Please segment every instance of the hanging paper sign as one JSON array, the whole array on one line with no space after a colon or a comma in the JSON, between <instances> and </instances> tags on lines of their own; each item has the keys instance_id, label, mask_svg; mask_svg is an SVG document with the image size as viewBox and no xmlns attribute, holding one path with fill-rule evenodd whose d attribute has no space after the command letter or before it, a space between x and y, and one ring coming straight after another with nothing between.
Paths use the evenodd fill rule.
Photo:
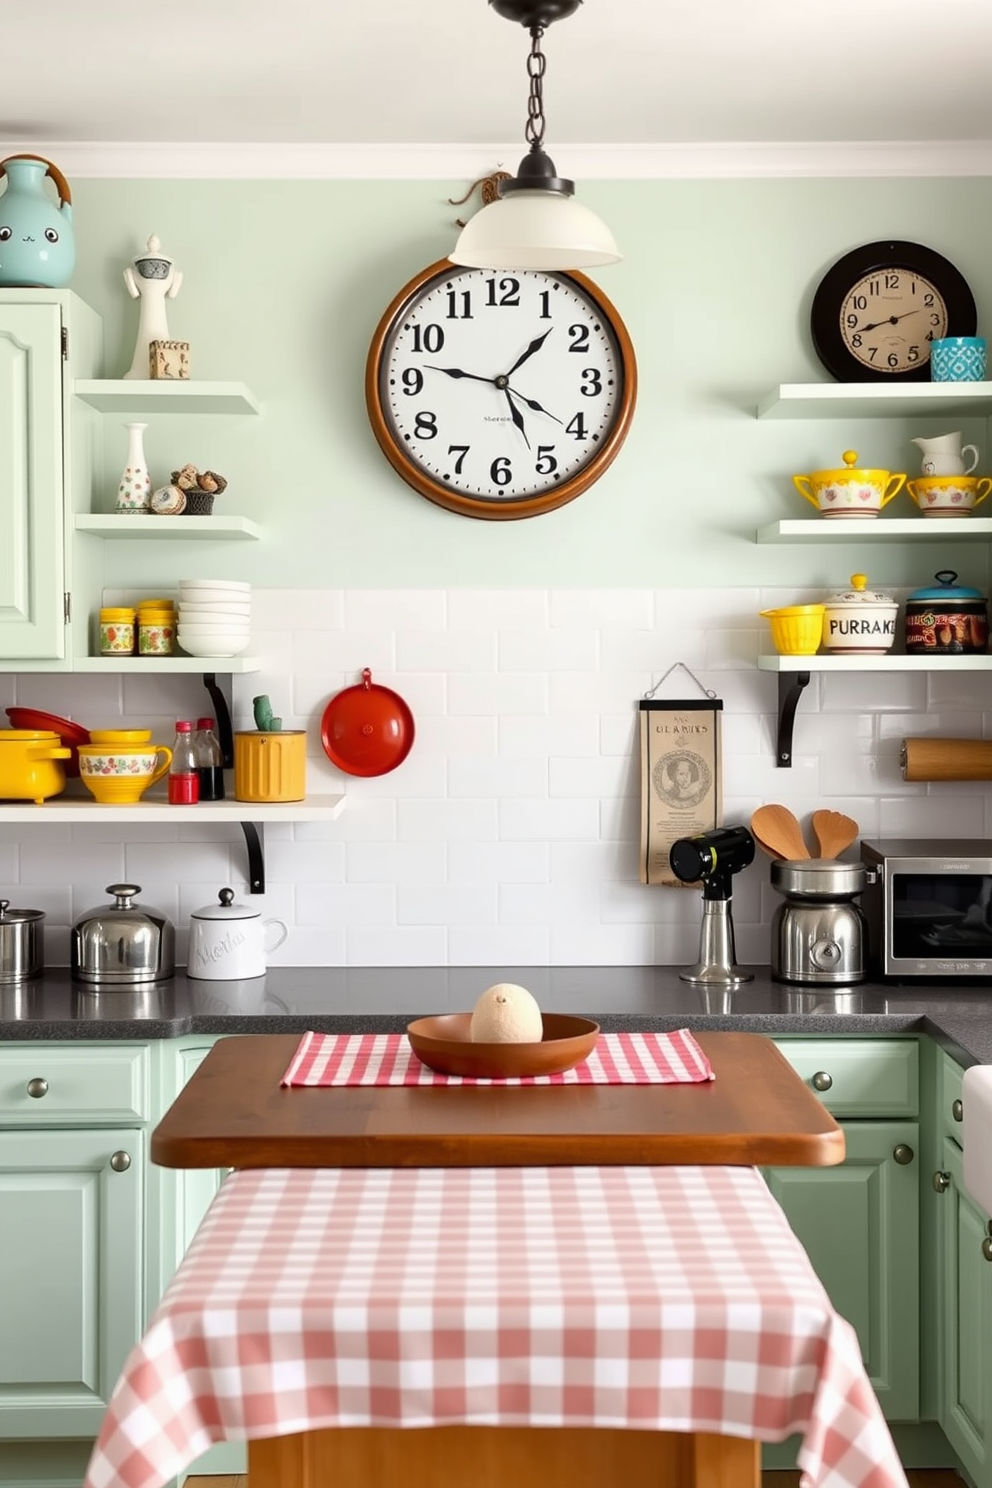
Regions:
<instances>
[{"instance_id":1,"label":"hanging paper sign","mask_svg":"<svg viewBox=\"0 0 992 1488\"><path fill-rule=\"evenodd\" d=\"M657 700L649 696L639 700L641 784L640 882L648 884L685 887L669 866L669 850L676 839L712 830L722 824L721 701L710 695L709 701Z\"/></svg>"}]
</instances>

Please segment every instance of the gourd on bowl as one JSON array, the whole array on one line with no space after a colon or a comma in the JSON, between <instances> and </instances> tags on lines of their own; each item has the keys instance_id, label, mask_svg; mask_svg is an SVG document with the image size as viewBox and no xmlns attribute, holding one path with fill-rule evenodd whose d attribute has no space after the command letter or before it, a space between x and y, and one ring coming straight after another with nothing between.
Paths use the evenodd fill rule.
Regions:
<instances>
[{"instance_id":1,"label":"gourd on bowl","mask_svg":"<svg viewBox=\"0 0 992 1488\"><path fill-rule=\"evenodd\" d=\"M826 518L875 518L903 487L907 478L905 473L892 473L887 470L857 466L858 452L850 450L843 452L844 467L814 471L808 474L796 474L791 478L799 493Z\"/></svg>"}]
</instances>

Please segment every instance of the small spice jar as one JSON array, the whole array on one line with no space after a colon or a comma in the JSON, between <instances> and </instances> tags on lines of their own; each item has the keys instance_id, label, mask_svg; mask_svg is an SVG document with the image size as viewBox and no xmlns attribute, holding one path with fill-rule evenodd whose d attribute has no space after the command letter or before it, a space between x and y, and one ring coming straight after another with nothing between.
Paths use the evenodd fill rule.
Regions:
<instances>
[{"instance_id":1,"label":"small spice jar","mask_svg":"<svg viewBox=\"0 0 992 1488\"><path fill-rule=\"evenodd\" d=\"M135 609L126 607L106 607L99 610L99 646L101 655L130 655L134 653L135 645Z\"/></svg>"},{"instance_id":2,"label":"small spice jar","mask_svg":"<svg viewBox=\"0 0 992 1488\"><path fill-rule=\"evenodd\" d=\"M985 596L976 588L956 584L957 573L948 569L935 573L936 585L915 590L908 596L906 604L906 654L977 654L986 652L988 645L988 605Z\"/></svg>"},{"instance_id":3,"label":"small spice jar","mask_svg":"<svg viewBox=\"0 0 992 1488\"><path fill-rule=\"evenodd\" d=\"M175 611L170 604L151 606L139 605L137 612L138 651L139 655L156 656L167 656L173 654L176 631L176 622Z\"/></svg>"}]
</instances>

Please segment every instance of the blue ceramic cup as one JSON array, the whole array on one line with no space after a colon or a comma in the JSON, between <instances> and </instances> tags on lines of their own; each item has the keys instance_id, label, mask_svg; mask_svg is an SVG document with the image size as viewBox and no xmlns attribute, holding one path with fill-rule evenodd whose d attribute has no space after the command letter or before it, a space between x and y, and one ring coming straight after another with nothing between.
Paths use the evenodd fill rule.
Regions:
<instances>
[{"instance_id":1,"label":"blue ceramic cup","mask_svg":"<svg viewBox=\"0 0 992 1488\"><path fill-rule=\"evenodd\" d=\"M930 365L932 382L961 382L984 381L986 377L987 355L986 338L975 336L958 336L934 340L931 345Z\"/></svg>"}]
</instances>

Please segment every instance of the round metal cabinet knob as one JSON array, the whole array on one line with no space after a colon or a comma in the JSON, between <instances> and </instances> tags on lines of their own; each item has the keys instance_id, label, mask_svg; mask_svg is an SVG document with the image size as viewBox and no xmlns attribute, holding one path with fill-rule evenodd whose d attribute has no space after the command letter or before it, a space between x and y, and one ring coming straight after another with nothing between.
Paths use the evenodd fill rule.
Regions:
<instances>
[{"instance_id":1,"label":"round metal cabinet knob","mask_svg":"<svg viewBox=\"0 0 992 1488\"><path fill-rule=\"evenodd\" d=\"M950 1185L950 1174L939 1170L933 1173L932 1178L932 1188L939 1194L944 1193Z\"/></svg>"},{"instance_id":2,"label":"round metal cabinet knob","mask_svg":"<svg viewBox=\"0 0 992 1488\"><path fill-rule=\"evenodd\" d=\"M985 1260L992 1262L992 1238L986 1237L982 1243L982 1254Z\"/></svg>"},{"instance_id":3,"label":"round metal cabinet knob","mask_svg":"<svg viewBox=\"0 0 992 1488\"><path fill-rule=\"evenodd\" d=\"M49 1089L48 1083L43 1077L36 1077L28 1081L26 1088L28 1096L32 1098L39 1099L43 1097L47 1094Z\"/></svg>"},{"instance_id":4,"label":"round metal cabinet knob","mask_svg":"<svg viewBox=\"0 0 992 1488\"><path fill-rule=\"evenodd\" d=\"M955 1122L963 1122L963 1103L961 1099L957 1099L953 1101L951 1108L952 1117Z\"/></svg>"},{"instance_id":5,"label":"round metal cabinet knob","mask_svg":"<svg viewBox=\"0 0 992 1488\"><path fill-rule=\"evenodd\" d=\"M913 1162L915 1155L914 1151L908 1144L900 1143L893 1149L893 1157L897 1164L902 1165L907 1165Z\"/></svg>"},{"instance_id":6,"label":"round metal cabinet knob","mask_svg":"<svg viewBox=\"0 0 992 1488\"><path fill-rule=\"evenodd\" d=\"M828 1091L832 1088L833 1082L832 1076L826 1071L819 1071L813 1074L811 1082L815 1090L822 1092Z\"/></svg>"},{"instance_id":7,"label":"round metal cabinet knob","mask_svg":"<svg viewBox=\"0 0 992 1488\"><path fill-rule=\"evenodd\" d=\"M131 1166L131 1157L125 1150L118 1150L113 1153L110 1159L110 1166L116 1172L125 1172Z\"/></svg>"}]
</instances>

